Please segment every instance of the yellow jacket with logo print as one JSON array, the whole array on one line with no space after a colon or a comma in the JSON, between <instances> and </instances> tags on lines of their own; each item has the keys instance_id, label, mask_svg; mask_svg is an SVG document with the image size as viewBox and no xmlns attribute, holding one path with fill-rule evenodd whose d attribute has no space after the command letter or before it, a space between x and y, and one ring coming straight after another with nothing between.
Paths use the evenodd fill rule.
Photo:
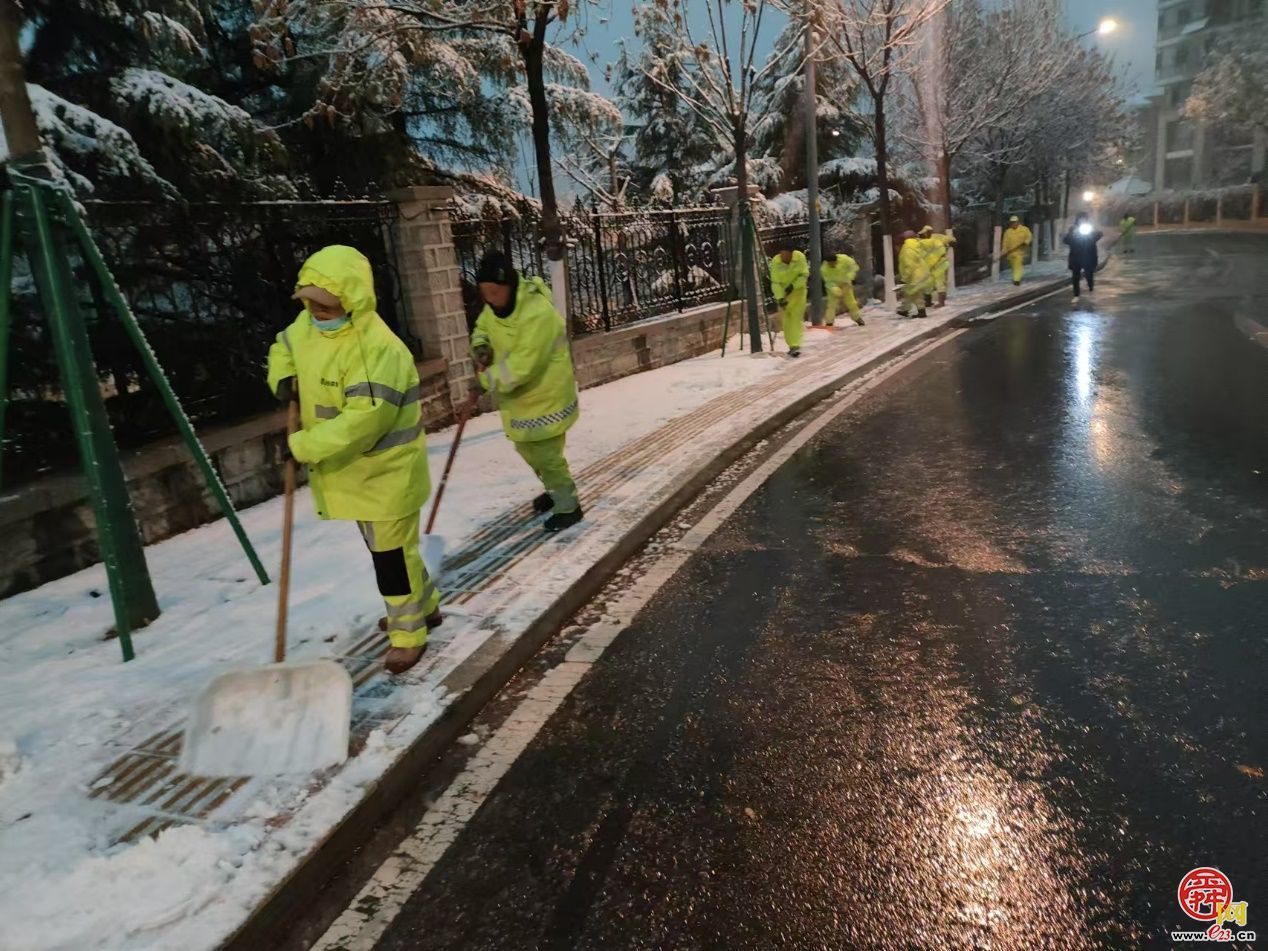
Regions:
<instances>
[{"instance_id":1,"label":"yellow jacket with logo print","mask_svg":"<svg viewBox=\"0 0 1268 951\"><path fill-rule=\"evenodd\" d=\"M312 255L301 268L296 286L315 285L339 297L351 320L336 331L318 331L306 310L277 337L268 354L268 382L275 394L280 381L294 375L300 398L302 430L291 437L289 445L296 460L307 464L316 513L323 518L369 521L395 520L418 512L428 497L430 486L417 368L411 352L377 314L371 265L361 253L350 247L330 246Z\"/></svg>"},{"instance_id":2,"label":"yellow jacket with logo print","mask_svg":"<svg viewBox=\"0 0 1268 951\"><path fill-rule=\"evenodd\" d=\"M519 276L513 311L506 318L499 317L487 304L479 315L471 336L471 349L486 346L492 349L493 363L479 375L480 386L492 393L507 437L516 442L535 442L554 438L566 432L579 418L579 401L564 318L554 308L549 289L542 279Z\"/></svg>"}]
</instances>

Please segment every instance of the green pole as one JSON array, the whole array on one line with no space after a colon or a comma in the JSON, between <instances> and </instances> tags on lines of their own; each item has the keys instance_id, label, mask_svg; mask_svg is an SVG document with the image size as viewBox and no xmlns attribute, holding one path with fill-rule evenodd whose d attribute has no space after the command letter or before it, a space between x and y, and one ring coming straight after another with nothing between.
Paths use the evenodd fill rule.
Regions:
<instances>
[{"instance_id":1,"label":"green pole","mask_svg":"<svg viewBox=\"0 0 1268 951\"><path fill-rule=\"evenodd\" d=\"M40 191L54 187L28 179L18 189L19 197L30 213L31 233L26 245L50 328L84 474L88 481L103 562L107 572L117 632L125 662L134 658L131 632L151 622L160 614L145 561L144 549L128 495L125 477L113 438L92 359L83 317L73 292L67 254L58 234L54 230Z\"/></svg>"},{"instance_id":2,"label":"green pole","mask_svg":"<svg viewBox=\"0 0 1268 951\"><path fill-rule=\"evenodd\" d=\"M765 315L767 332L770 348L774 350L774 340L775 336L770 313L766 308L764 297L762 293L760 279L754 274L755 288L755 296L760 302L761 312ZM750 217L749 222L751 230L754 248L761 248L760 236L757 230L755 220Z\"/></svg>"},{"instance_id":3,"label":"green pole","mask_svg":"<svg viewBox=\"0 0 1268 951\"><path fill-rule=\"evenodd\" d=\"M262 585L270 583L268 575L244 530L225 489L131 310L102 255L69 196L63 191L59 195L62 214L72 230L131 341L140 355L151 379L159 390L170 416L176 424L184 442L196 461L206 483L235 534Z\"/></svg>"},{"instance_id":4,"label":"green pole","mask_svg":"<svg viewBox=\"0 0 1268 951\"><path fill-rule=\"evenodd\" d=\"M751 214L747 206L747 196L741 196L739 204L743 276L743 283L749 314L750 352L755 353L762 351L762 345L758 303L759 286L755 285L754 262L755 248L753 242L753 235L755 231Z\"/></svg>"},{"instance_id":5,"label":"green pole","mask_svg":"<svg viewBox=\"0 0 1268 951\"><path fill-rule=\"evenodd\" d=\"M13 197L11 191L6 191L0 201L0 486L2 483L3 446L8 395L8 384L7 377L10 328L11 295L13 252Z\"/></svg>"}]
</instances>

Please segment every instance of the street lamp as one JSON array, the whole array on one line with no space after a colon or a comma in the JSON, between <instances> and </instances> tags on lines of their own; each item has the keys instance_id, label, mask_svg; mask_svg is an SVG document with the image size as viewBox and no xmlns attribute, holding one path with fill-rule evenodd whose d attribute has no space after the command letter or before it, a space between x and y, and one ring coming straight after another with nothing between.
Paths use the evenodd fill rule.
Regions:
<instances>
[{"instance_id":1,"label":"street lamp","mask_svg":"<svg viewBox=\"0 0 1268 951\"><path fill-rule=\"evenodd\" d=\"M1113 33L1117 31L1119 27L1119 23L1114 17L1104 17L1098 24L1096 28L1079 34L1075 39L1082 39L1095 34L1105 36Z\"/></svg>"},{"instance_id":2,"label":"street lamp","mask_svg":"<svg viewBox=\"0 0 1268 951\"><path fill-rule=\"evenodd\" d=\"M1085 190L1082 195L1083 201L1090 203L1095 199L1096 195L1093 190Z\"/></svg>"}]
</instances>

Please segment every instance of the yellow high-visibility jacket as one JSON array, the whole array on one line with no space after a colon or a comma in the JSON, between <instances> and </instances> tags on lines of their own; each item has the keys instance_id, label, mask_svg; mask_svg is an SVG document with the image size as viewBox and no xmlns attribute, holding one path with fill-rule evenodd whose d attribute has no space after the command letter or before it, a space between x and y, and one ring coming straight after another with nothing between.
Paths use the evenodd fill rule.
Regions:
<instances>
[{"instance_id":1,"label":"yellow high-visibility jacket","mask_svg":"<svg viewBox=\"0 0 1268 951\"><path fill-rule=\"evenodd\" d=\"M906 240L903 244L899 254L898 268L899 276L902 282L910 286L927 285L932 284L928 258L922 240L914 237Z\"/></svg>"},{"instance_id":2,"label":"yellow high-visibility jacket","mask_svg":"<svg viewBox=\"0 0 1268 951\"><path fill-rule=\"evenodd\" d=\"M430 487L417 367L410 351L377 314L371 265L359 251L345 246L329 246L313 254L301 268L296 286L315 285L338 297L350 314L350 321L335 332L318 331L306 310L278 335L268 354L268 383L275 394L281 380L295 376L300 398L302 430L292 435L289 444L295 460L307 464L316 512L321 518L369 521L397 520L418 511L426 501Z\"/></svg>"},{"instance_id":3,"label":"yellow high-visibility jacket","mask_svg":"<svg viewBox=\"0 0 1268 951\"><path fill-rule=\"evenodd\" d=\"M821 275L825 285L829 288L852 285L860 270L858 263L850 256L843 253L838 253L833 260L825 259L821 266Z\"/></svg>"},{"instance_id":4,"label":"yellow high-visibility jacket","mask_svg":"<svg viewBox=\"0 0 1268 951\"><path fill-rule=\"evenodd\" d=\"M498 317L487 304L478 317L471 336L471 348L491 347L494 362L478 376L481 386L493 394L506 435L514 442L536 442L554 438L566 432L579 418L579 400L565 322L553 305L549 289L542 279L519 277L514 308L507 318Z\"/></svg>"},{"instance_id":5,"label":"yellow high-visibility jacket","mask_svg":"<svg viewBox=\"0 0 1268 951\"><path fill-rule=\"evenodd\" d=\"M954 243L954 238L945 234L934 233L927 238L920 239L928 257L930 270L935 274L940 270L944 270L949 263L948 247Z\"/></svg>"},{"instance_id":6,"label":"yellow high-visibility jacket","mask_svg":"<svg viewBox=\"0 0 1268 951\"><path fill-rule=\"evenodd\" d=\"M1020 224L1017 228L1005 227L1002 232L1001 245L1001 257L1005 257L1014 253L1023 251L1032 243L1032 234L1029 228Z\"/></svg>"},{"instance_id":7,"label":"yellow high-visibility jacket","mask_svg":"<svg viewBox=\"0 0 1268 951\"><path fill-rule=\"evenodd\" d=\"M802 251L794 250L789 263L785 264L778 254L770 259L769 272L772 294L777 301L783 301L791 291L806 289L810 273L808 260Z\"/></svg>"}]
</instances>

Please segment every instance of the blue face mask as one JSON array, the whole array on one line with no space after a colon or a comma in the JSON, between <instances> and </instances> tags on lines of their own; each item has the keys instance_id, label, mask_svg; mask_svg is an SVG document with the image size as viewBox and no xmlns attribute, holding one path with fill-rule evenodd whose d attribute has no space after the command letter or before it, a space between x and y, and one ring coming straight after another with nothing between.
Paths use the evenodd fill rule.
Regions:
<instances>
[{"instance_id":1,"label":"blue face mask","mask_svg":"<svg viewBox=\"0 0 1268 951\"><path fill-rule=\"evenodd\" d=\"M327 332L335 331L346 325L350 319L350 315L345 314L335 318L327 319L321 319L310 313L310 317L315 328L320 331Z\"/></svg>"}]
</instances>

